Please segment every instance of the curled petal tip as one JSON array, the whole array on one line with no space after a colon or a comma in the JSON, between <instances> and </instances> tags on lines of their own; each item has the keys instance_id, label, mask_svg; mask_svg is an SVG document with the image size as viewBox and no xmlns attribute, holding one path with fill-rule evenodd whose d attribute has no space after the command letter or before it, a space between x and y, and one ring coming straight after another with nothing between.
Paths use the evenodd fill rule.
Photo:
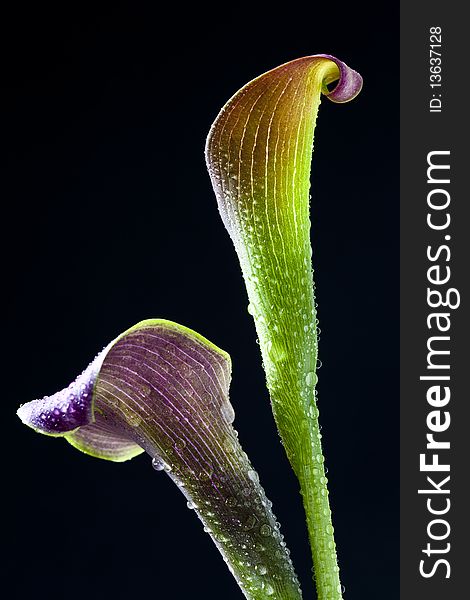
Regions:
<instances>
[{"instance_id":1,"label":"curled petal tip","mask_svg":"<svg viewBox=\"0 0 470 600\"><path fill-rule=\"evenodd\" d=\"M76 380L66 388L52 395L21 405L16 414L24 424L43 434L55 436L62 436L94 421L93 410L93 389L97 373L102 361L103 356L99 355Z\"/></svg>"},{"instance_id":2,"label":"curled petal tip","mask_svg":"<svg viewBox=\"0 0 470 600\"><path fill-rule=\"evenodd\" d=\"M26 404L21 404L16 413L18 417L19 417L23 424L29 425L30 423L30 413L31 411L30 406L31 402Z\"/></svg>"},{"instance_id":3,"label":"curled petal tip","mask_svg":"<svg viewBox=\"0 0 470 600\"><path fill-rule=\"evenodd\" d=\"M350 101L356 97L361 91L363 84L363 79L361 75L343 62L332 55L323 54L321 55L317 55L331 60L339 67L339 79L334 89L324 95L333 102L338 103L345 103Z\"/></svg>"}]
</instances>

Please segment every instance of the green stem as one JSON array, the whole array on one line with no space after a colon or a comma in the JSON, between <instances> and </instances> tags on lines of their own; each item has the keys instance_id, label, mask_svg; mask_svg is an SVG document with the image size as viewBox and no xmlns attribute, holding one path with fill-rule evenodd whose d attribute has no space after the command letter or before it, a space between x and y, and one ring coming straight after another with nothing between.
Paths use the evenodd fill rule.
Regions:
<instances>
[{"instance_id":1,"label":"green stem","mask_svg":"<svg viewBox=\"0 0 470 600\"><path fill-rule=\"evenodd\" d=\"M283 440L287 455L299 482L305 512L313 562L313 570L318 600L342 600L342 589L339 573L327 482L316 401L311 387L308 395L304 390L300 394L295 391L295 385L287 386L272 392L272 403L274 416ZM278 377L288 382L287 373L292 373L285 362L277 372ZM313 372L307 369L305 376L301 374L302 368L295 373L302 381ZM286 412L282 410L286 405L287 395L292 411ZM310 354L310 359L316 364L316 351ZM310 334L316 336L316 331Z\"/></svg>"},{"instance_id":2,"label":"green stem","mask_svg":"<svg viewBox=\"0 0 470 600\"><path fill-rule=\"evenodd\" d=\"M277 280L283 279L281 289L299 291L295 293L280 293L275 285L264 287L261 294L258 287L249 284L250 312L254 316L275 419L290 463L299 480L306 515L318 600L341 600L342 596L325 471L317 409L314 391L316 382L317 354L318 347L316 310L314 300L313 274L309 268L304 268L304 279L299 286L296 274L302 272L301 266L312 260L308 237L302 246L299 242L294 247L295 254L289 260L290 270L286 269L277 276Z\"/></svg>"},{"instance_id":3,"label":"green stem","mask_svg":"<svg viewBox=\"0 0 470 600\"><path fill-rule=\"evenodd\" d=\"M308 433L302 437L300 468L295 469L300 483L306 517L313 562L316 587L319 600L342 600L342 587L340 582L333 526L323 457L317 412L314 417L310 419Z\"/></svg>"}]
</instances>

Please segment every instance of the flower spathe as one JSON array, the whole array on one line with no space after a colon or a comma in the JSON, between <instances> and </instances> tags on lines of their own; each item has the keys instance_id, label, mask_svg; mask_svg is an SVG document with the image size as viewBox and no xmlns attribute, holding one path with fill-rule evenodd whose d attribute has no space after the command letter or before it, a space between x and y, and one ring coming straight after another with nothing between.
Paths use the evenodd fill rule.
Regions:
<instances>
[{"instance_id":1,"label":"flower spathe","mask_svg":"<svg viewBox=\"0 0 470 600\"><path fill-rule=\"evenodd\" d=\"M149 320L136 325L107 346L69 387L51 396L25 404L17 412L24 423L47 435L61 436L86 454L117 462L127 460L145 451L152 457L155 468L166 471L178 486L213 538L247 598L258 599L273 597L297 599L301 597L297 579L270 506L256 473L240 445L233 426L234 412L228 397L231 374L230 356L193 331L166 320Z\"/></svg>"}]
</instances>

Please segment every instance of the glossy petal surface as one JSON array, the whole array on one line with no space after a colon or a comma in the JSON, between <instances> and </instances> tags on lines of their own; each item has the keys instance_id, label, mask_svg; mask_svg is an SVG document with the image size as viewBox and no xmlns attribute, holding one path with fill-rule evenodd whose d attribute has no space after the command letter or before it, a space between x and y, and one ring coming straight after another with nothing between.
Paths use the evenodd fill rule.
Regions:
<instances>
[{"instance_id":1,"label":"glossy petal surface","mask_svg":"<svg viewBox=\"0 0 470 600\"><path fill-rule=\"evenodd\" d=\"M258 476L241 448L232 424L235 414L228 397L231 374L231 363L228 355L201 336L177 324L161 320L143 321L127 331L105 349L71 387L50 397L26 404L18 411L24 422L45 433L61 434L76 447L90 455L120 462L145 450L152 456L154 469L167 472L185 496L189 506L195 510L214 540L247 598L258 599L270 598L297 599L301 597L298 582L269 502L259 482ZM61 408L64 397L69 398L74 390L87 390L86 397L82 395L88 417L80 428ZM52 427L48 419L44 427L40 416L46 409L55 419ZM54 401L59 410L56 415Z\"/></svg>"},{"instance_id":2,"label":"glossy petal surface","mask_svg":"<svg viewBox=\"0 0 470 600\"><path fill-rule=\"evenodd\" d=\"M251 81L232 97L222 109L211 128L206 145L206 160L222 219L232 239L239 258L249 297L249 311L254 317L275 417L292 465L297 472L301 469L299 439L305 436L305 424L310 411L315 411L314 394L317 360L316 314L314 302L310 233L310 175L315 123L322 93L335 102L346 102L358 94L362 86L362 77L339 60L329 55L317 55L298 59L280 66ZM327 86L338 80L336 86L330 92Z\"/></svg>"}]
</instances>

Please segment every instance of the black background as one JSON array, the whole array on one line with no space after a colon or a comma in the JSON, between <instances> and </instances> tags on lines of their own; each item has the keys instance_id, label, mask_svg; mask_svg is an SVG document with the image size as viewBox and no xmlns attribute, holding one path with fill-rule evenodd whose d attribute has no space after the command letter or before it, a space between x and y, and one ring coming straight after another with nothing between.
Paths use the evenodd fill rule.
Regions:
<instances>
[{"instance_id":1,"label":"black background","mask_svg":"<svg viewBox=\"0 0 470 600\"><path fill-rule=\"evenodd\" d=\"M7 362L4 418L4 442L6 557L3 563L15 589L9 597L58 599L151 597L160 598L240 598L239 590L210 539L169 478L154 472L146 456L118 465L84 456L65 442L37 435L23 427L14 414L18 404L65 387L109 340L143 318L165 317L195 329L231 354L233 362L231 397L241 441L257 470L281 524L307 599L312 597L310 557L297 483L287 464L272 420L254 329L235 252L220 219L204 162L203 147L210 125L224 102L249 79L290 59L314 53L333 53L363 74L364 90L354 102L340 107L323 100L316 132L312 182L312 237L321 329L319 387L320 411L333 514L346 599L398 598L398 3L377 4L374 10L346 2L324 5L288 3L281 9L253 12L254 6L185 7L178 2L159 10L149 3L111 4L21 7L3 18L2 56L4 171L3 229L7 309L5 313Z\"/></svg>"}]
</instances>

